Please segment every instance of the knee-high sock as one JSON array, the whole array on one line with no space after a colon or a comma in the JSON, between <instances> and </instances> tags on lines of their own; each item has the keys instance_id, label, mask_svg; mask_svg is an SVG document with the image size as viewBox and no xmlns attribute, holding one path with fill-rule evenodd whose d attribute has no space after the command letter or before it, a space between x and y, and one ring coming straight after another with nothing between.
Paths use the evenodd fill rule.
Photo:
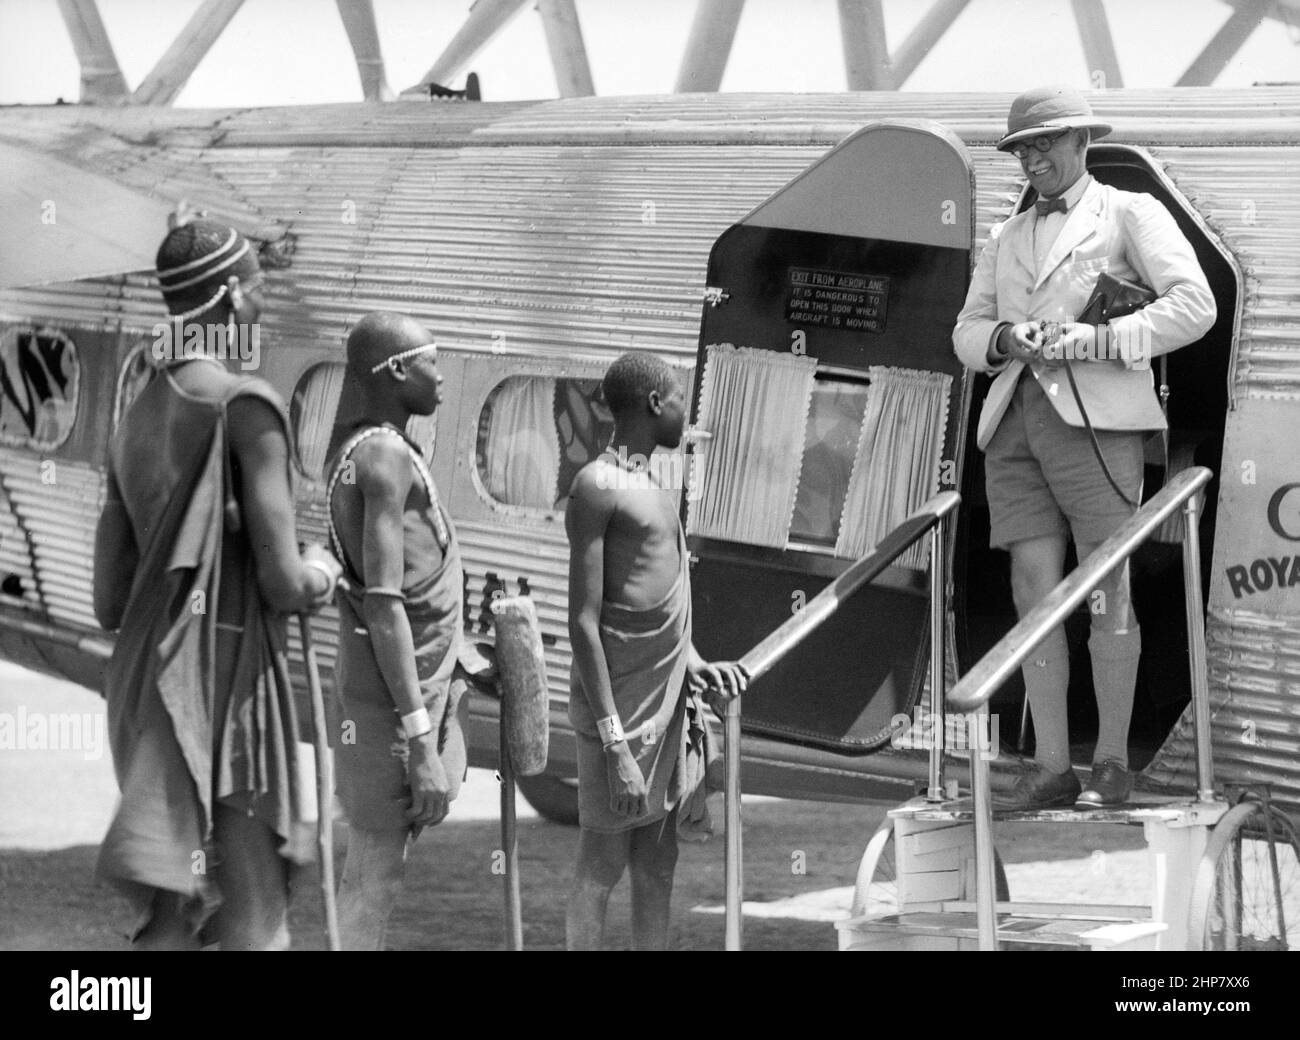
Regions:
<instances>
[{"instance_id":1,"label":"knee-high sock","mask_svg":"<svg viewBox=\"0 0 1300 1040\"><path fill-rule=\"evenodd\" d=\"M1070 766L1069 753L1067 699L1069 673L1068 648L1063 627L1058 626L1046 638L1023 665L1022 672L1031 709L1036 744L1035 761L1052 773L1064 773Z\"/></svg>"},{"instance_id":2,"label":"knee-high sock","mask_svg":"<svg viewBox=\"0 0 1300 1040\"><path fill-rule=\"evenodd\" d=\"M1088 641L1099 716L1099 731L1093 762L1115 760L1127 769L1127 745L1141 646L1140 628L1136 625L1121 634L1093 630Z\"/></svg>"}]
</instances>

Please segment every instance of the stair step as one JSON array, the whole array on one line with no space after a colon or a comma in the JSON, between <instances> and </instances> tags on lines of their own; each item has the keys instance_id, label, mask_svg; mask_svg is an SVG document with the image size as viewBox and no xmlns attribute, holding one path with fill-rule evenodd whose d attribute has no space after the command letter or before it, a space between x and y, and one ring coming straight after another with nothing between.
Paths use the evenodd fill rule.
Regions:
<instances>
[{"instance_id":1,"label":"stair step","mask_svg":"<svg viewBox=\"0 0 1300 1040\"><path fill-rule=\"evenodd\" d=\"M1137 795L1126 805L1108 809L1080 810L1068 807L1012 812L994 812L994 819L1000 822L1051 822L1075 824L1122 824L1134 825L1157 822L1172 826L1212 825L1227 811L1228 805L1222 802L1201 803L1182 798L1153 795ZM888 813L894 819L936 821L972 822L975 816L971 798L966 798L931 803L922 798L914 799Z\"/></svg>"},{"instance_id":2,"label":"stair step","mask_svg":"<svg viewBox=\"0 0 1300 1040\"><path fill-rule=\"evenodd\" d=\"M1021 918L1046 918L1089 920L1107 922L1118 920L1145 922L1151 920L1151 908L1147 905L1033 902L1014 901L996 901L995 908L997 914ZM952 900L942 902L938 908L941 912L976 913L976 903L972 900Z\"/></svg>"},{"instance_id":3,"label":"stair step","mask_svg":"<svg viewBox=\"0 0 1300 1040\"><path fill-rule=\"evenodd\" d=\"M1157 936L1167 928L1167 924L1124 917L1113 918L1003 915L998 920L997 937L999 949L1048 949L1101 951L1155 949ZM917 912L908 914L855 918L835 923L841 934L840 947L846 950L969 950L978 948L978 926L975 912Z\"/></svg>"}]
</instances>

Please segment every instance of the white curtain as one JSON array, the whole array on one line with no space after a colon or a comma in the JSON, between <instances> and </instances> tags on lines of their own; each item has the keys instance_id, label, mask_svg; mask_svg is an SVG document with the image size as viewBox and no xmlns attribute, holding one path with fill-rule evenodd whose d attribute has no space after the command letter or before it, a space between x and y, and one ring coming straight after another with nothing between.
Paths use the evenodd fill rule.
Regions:
<instances>
[{"instance_id":1,"label":"white curtain","mask_svg":"<svg viewBox=\"0 0 1300 1040\"><path fill-rule=\"evenodd\" d=\"M794 509L816 364L815 358L722 344L708 346L701 392L700 425L714 436L696 448L696 485L689 496L688 529L692 534L728 541L783 548L788 540Z\"/></svg>"},{"instance_id":2,"label":"white curtain","mask_svg":"<svg viewBox=\"0 0 1300 1040\"><path fill-rule=\"evenodd\" d=\"M555 378L516 376L504 380L493 399L482 474L487 491L497 501L512 505L552 510L556 504L560 449L554 416Z\"/></svg>"},{"instance_id":3,"label":"white curtain","mask_svg":"<svg viewBox=\"0 0 1300 1040\"><path fill-rule=\"evenodd\" d=\"M296 395L297 415L296 436L300 463L304 472L314 480L322 480L330 440L334 425L346 369L342 363L327 362L317 365L310 370Z\"/></svg>"},{"instance_id":4,"label":"white curtain","mask_svg":"<svg viewBox=\"0 0 1300 1040\"><path fill-rule=\"evenodd\" d=\"M951 377L943 373L878 366L869 369L870 389L856 461L845 500L836 555L858 559L871 551L891 529L938 491ZM928 560L928 540L923 539L900 557L898 564L924 570Z\"/></svg>"}]
</instances>

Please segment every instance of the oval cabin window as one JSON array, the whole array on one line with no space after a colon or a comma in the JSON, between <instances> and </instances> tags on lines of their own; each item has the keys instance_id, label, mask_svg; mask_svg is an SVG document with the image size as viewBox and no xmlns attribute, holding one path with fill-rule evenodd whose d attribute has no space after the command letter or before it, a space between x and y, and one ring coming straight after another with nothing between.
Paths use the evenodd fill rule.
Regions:
<instances>
[{"instance_id":1,"label":"oval cabin window","mask_svg":"<svg viewBox=\"0 0 1300 1040\"><path fill-rule=\"evenodd\" d=\"M345 380L346 365L340 362L324 362L311 367L300 378L290 401L290 421L294 439L295 457L301 472L313 481L323 481L334 426L338 418L339 403ZM430 416L412 416L407 424L406 433L422 450L427 460L432 458L436 440L436 415Z\"/></svg>"},{"instance_id":2,"label":"oval cabin window","mask_svg":"<svg viewBox=\"0 0 1300 1040\"><path fill-rule=\"evenodd\" d=\"M27 327L7 328L0 336L0 444L45 452L55 450L66 441L75 423L79 397L80 365L75 345L68 336L54 329Z\"/></svg>"},{"instance_id":3,"label":"oval cabin window","mask_svg":"<svg viewBox=\"0 0 1300 1040\"><path fill-rule=\"evenodd\" d=\"M476 450L476 469L484 491L498 504L548 512L563 509L578 471L607 445L614 429L613 418L602 398L600 379L576 379L541 376L511 376L493 388L480 414Z\"/></svg>"},{"instance_id":4,"label":"oval cabin window","mask_svg":"<svg viewBox=\"0 0 1300 1040\"><path fill-rule=\"evenodd\" d=\"M293 392L290 404L290 420L297 463L303 475L317 481L324 480L324 470L343 383L346 365L336 362L326 362L311 367L303 374Z\"/></svg>"}]
</instances>

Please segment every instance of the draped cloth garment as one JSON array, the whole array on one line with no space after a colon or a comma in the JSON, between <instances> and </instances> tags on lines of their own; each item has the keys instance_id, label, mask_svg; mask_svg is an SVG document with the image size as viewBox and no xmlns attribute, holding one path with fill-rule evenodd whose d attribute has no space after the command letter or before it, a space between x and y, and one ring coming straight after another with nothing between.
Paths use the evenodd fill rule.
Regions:
<instances>
[{"instance_id":1,"label":"draped cloth garment","mask_svg":"<svg viewBox=\"0 0 1300 1040\"><path fill-rule=\"evenodd\" d=\"M346 720L354 724L353 738L338 747L339 793L351 824L376 830L405 828L410 795L405 766L408 748L366 624L363 602L366 585L361 565L347 552L337 526L341 517L336 496L344 494L339 477L358 444L372 436L397 438L405 449L417 476L403 509L403 573L400 598L412 633L417 677L423 702L439 732L438 746L455 797L463 774L464 744L457 716L465 686L453 680L463 624L463 574L454 530L420 450L394 426L370 426L357 432L338 451L329 488L330 541L344 568L346 582L336 593L340 619L339 651L335 667L337 695Z\"/></svg>"},{"instance_id":2,"label":"draped cloth garment","mask_svg":"<svg viewBox=\"0 0 1300 1040\"><path fill-rule=\"evenodd\" d=\"M122 797L100 851L98 872L125 892L146 924L156 889L174 892L188 899L188 920L196 932L221 901L212 880L214 804L220 802L262 821L280 841L280 855L296 863L312 858L312 777L295 756L298 727L288 667L286 617L272 613L260 600L251 547L238 517L232 465L228 459L227 406L240 395L264 399L284 423L284 404L263 380L204 371L202 389L190 394L163 371L141 394L121 423L110 449L110 468L122 496L140 557L105 683L110 743Z\"/></svg>"},{"instance_id":3,"label":"draped cloth garment","mask_svg":"<svg viewBox=\"0 0 1300 1040\"><path fill-rule=\"evenodd\" d=\"M687 694L686 669L691 643L691 600L685 535L679 528L680 571L671 589L660 602L641 610L608 601L601 606L600 631L616 709L630 748L647 783L647 812L643 817L623 817L611 810L607 762L578 667L572 668L569 714L577 738L580 826L594 831L615 832L647 826L678 808L678 835L688 839L707 837L711 830L705 805L706 772L717 756L699 699Z\"/></svg>"}]
</instances>

